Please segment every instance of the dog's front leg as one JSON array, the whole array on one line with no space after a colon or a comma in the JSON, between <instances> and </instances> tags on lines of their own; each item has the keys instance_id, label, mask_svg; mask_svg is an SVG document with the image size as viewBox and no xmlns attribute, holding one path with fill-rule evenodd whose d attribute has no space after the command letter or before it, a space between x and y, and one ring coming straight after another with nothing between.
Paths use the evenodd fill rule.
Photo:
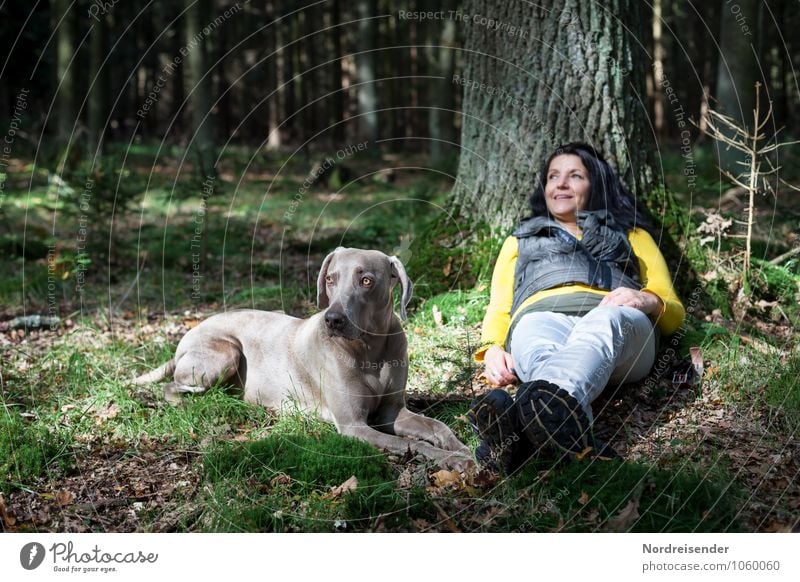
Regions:
<instances>
[{"instance_id":1,"label":"dog's front leg","mask_svg":"<svg viewBox=\"0 0 800 582\"><path fill-rule=\"evenodd\" d=\"M394 435L381 432L365 424L347 424L340 427L340 432L345 435L360 439L380 448L399 455L405 454L409 449L435 461L440 464L463 471L475 465L469 450L465 446L463 451L448 451L421 440L404 438Z\"/></svg>"},{"instance_id":2,"label":"dog's front leg","mask_svg":"<svg viewBox=\"0 0 800 582\"><path fill-rule=\"evenodd\" d=\"M399 436L407 436L428 441L440 448L469 455L471 450L458 439L447 425L440 421L414 413L403 406L398 412L393 424L393 432Z\"/></svg>"}]
</instances>

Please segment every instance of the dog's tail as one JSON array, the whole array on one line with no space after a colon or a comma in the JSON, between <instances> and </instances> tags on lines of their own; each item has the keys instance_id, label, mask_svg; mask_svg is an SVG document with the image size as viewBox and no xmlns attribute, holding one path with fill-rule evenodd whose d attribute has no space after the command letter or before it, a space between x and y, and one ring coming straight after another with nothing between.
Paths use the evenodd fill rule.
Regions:
<instances>
[{"instance_id":1,"label":"dog's tail","mask_svg":"<svg viewBox=\"0 0 800 582\"><path fill-rule=\"evenodd\" d=\"M137 385L143 385L159 381L173 374L176 367L176 361L174 357L158 368L142 375L134 379L133 383Z\"/></svg>"}]
</instances>

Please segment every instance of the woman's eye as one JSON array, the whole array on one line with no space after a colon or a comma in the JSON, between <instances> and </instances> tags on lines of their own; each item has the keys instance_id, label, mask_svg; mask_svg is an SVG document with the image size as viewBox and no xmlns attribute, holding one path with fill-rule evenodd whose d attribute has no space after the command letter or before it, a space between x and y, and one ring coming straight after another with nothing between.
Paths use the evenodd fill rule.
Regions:
<instances>
[{"instance_id":1,"label":"woman's eye","mask_svg":"<svg viewBox=\"0 0 800 582\"><path fill-rule=\"evenodd\" d=\"M371 287L373 283L373 280L369 277L363 277L361 280L361 285L364 287Z\"/></svg>"}]
</instances>

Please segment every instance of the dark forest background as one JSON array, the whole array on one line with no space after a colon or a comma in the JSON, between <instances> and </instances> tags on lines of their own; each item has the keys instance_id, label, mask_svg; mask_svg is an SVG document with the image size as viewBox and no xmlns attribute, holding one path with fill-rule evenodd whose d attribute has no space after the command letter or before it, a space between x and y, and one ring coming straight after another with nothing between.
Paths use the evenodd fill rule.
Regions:
<instances>
[{"instance_id":1,"label":"dark forest background","mask_svg":"<svg viewBox=\"0 0 800 582\"><path fill-rule=\"evenodd\" d=\"M431 151L441 160L458 154L461 90L451 79L464 68L463 35L466 24L457 19L429 20L397 17L402 11L461 10L460 2L450 0L428 8L424 2L374 0L302 2L222 2L215 0L148 2L41 1L32 9L26 1L5 3L0 24L0 45L5 56L0 87L0 119L12 120L19 93L29 91L24 127L18 134L30 145L58 140L73 143L74 156L94 154L98 142L152 140L185 145L193 138L201 148L228 143L309 150L327 150L363 137L382 139L386 151ZM658 1L645 3L647 20L641 46L659 63L688 115L698 121L710 97L724 103L741 102L747 110L749 80L761 80L773 102L775 125L797 135L800 121L793 113L800 104L795 72L800 65L800 15L790 0L746 1ZM666 120L668 98L650 69L633 73L646 75L652 127L660 139L680 140L680 128ZM731 26L721 20L734 15L747 30L730 35ZM730 58L742 50L758 58ZM198 49L185 51L199 33ZM183 50L187 53L176 66L170 66ZM730 75L743 81L730 84Z\"/></svg>"}]
</instances>

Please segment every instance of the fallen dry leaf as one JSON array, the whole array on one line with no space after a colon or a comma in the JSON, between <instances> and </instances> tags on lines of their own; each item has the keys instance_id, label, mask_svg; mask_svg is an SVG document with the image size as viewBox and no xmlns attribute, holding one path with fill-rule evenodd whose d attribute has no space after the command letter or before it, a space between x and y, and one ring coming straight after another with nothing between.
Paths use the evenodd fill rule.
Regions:
<instances>
[{"instance_id":1,"label":"fallen dry leaf","mask_svg":"<svg viewBox=\"0 0 800 582\"><path fill-rule=\"evenodd\" d=\"M461 483L461 476L458 471L441 470L432 475L433 483L435 487L440 488Z\"/></svg>"},{"instance_id":2,"label":"fallen dry leaf","mask_svg":"<svg viewBox=\"0 0 800 582\"><path fill-rule=\"evenodd\" d=\"M352 476L340 485L332 488L330 492L323 496L327 499L335 499L340 497L344 494L348 492L355 491L358 486L358 479L354 476Z\"/></svg>"},{"instance_id":3,"label":"fallen dry leaf","mask_svg":"<svg viewBox=\"0 0 800 582\"><path fill-rule=\"evenodd\" d=\"M639 517L638 511L639 499L631 499L618 515L608 521L609 530L620 532L627 531L635 522Z\"/></svg>"},{"instance_id":4,"label":"fallen dry leaf","mask_svg":"<svg viewBox=\"0 0 800 582\"><path fill-rule=\"evenodd\" d=\"M442 274L443 273L445 277L447 277L451 274L453 260L452 256L450 256L442 270Z\"/></svg>"},{"instance_id":5,"label":"fallen dry leaf","mask_svg":"<svg viewBox=\"0 0 800 582\"><path fill-rule=\"evenodd\" d=\"M412 487L413 483L413 472L410 467L406 467L401 473L398 478L397 485L399 489L407 489Z\"/></svg>"},{"instance_id":6,"label":"fallen dry leaf","mask_svg":"<svg viewBox=\"0 0 800 582\"><path fill-rule=\"evenodd\" d=\"M55 500L58 505L62 507L69 505L74 501L75 497L74 493L68 490L61 490L55 494Z\"/></svg>"},{"instance_id":7,"label":"fallen dry leaf","mask_svg":"<svg viewBox=\"0 0 800 582\"><path fill-rule=\"evenodd\" d=\"M285 474L280 474L270 480L270 485L273 487L284 485L291 485L292 481L291 477Z\"/></svg>"},{"instance_id":8,"label":"fallen dry leaf","mask_svg":"<svg viewBox=\"0 0 800 582\"><path fill-rule=\"evenodd\" d=\"M10 513L6 507L4 499L2 494L0 494L0 525L3 525L3 530L6 527L13 527L16 523L16 518Z\"/></svg>"},{"instance_id":9,"label":"fallen dry leaf","mask_svg":"<svg viewBox=\"0 0 800 582\"><path fill-rule=\"evenodd\" d=\"M585 505L589 500L589 496L587 492L583 491L582 491L578 501L581 505Z\"/></svg>"},{"instance_id":10,"label":"fallen dry leaf","mask_svg":"<svg viewBox=\"0 0 800 582\"><path fill-rule=\"evenodd\" d=\"M107 421L112 419L116 417L121 411L118 405L111 400L109 403L99 410L95 410L95 424L100 425Z\"/></svg>"}]
</instances>

